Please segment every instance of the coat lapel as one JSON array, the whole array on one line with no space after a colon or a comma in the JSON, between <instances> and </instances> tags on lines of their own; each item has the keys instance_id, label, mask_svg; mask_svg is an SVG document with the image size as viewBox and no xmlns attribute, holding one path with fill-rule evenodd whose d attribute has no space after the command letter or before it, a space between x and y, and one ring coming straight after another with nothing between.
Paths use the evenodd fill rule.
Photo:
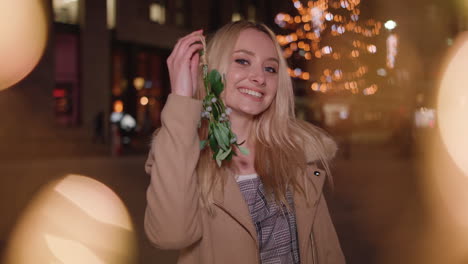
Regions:
<instances>
[{"instance_id":1,"label":"coat lapel","mask_svg":"<svg viewBox=\"0 0 468 264\"><path fill-rule=\"evenodd\" d=\"M321 195L323 186L326 176L325 169L322 167L320 162L309 162L307 168L306 174L299 178L300 184L309 195L309 200L302 194L294 192L294 204L296 215L297 228L300 254L304 257L306 251L315 218L316 206ZM218 185L214 191L214 204L235 219L239 224L243 226L258 245L258 240L256 230L252 220L246 203L238 186L233 177L228 177L224 186L224 192L221 185Z\"/></svg>"},{"instance_id":2,"label":"coat lapel","mask_svg":"<svg viewBox=\"0 0 468 264\"><path fill-rule=\"evenodd\" d=\"M298 180L301 185L308 194L309 196L309 200L303 194L296 192L294 194L294 203L296 215L297 229L300 255L305 257L306 255L307 246L309 243L310 236L315 218L316 210L316 206L322 193L322 190L326 175L324 169L319 167L320 162L309 162L307 167L306 174Z\"/></svg>"},{"instance_id":3,"label":"coat lapel","mask_svg":"<svg viewBox=\"0 0 468 264\"><path fill-rule=\"evenodd\" d=\"M245 228L258 245L257 233L250 214L248 207L236 181L235 182L234 177L227 177L226 183L224 187L224 193L221 185L218 185L214 191L214 204L223 210L237 221L241 225Z\"/></svg>"}]
</instances>

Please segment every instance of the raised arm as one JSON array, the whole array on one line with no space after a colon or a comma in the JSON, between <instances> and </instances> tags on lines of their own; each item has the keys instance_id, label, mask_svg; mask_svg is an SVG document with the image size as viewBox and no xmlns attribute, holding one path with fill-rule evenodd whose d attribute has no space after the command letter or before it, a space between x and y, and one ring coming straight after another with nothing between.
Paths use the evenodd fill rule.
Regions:
<instances>
[{"instance_id":1,"label":"raised arm","mask_svg":"<svg viewBox=\"0 0 468 264\"><path fill-rule=\"evenodd\" d=\"M199 140L197 132L197 127L202 107L201 101L191 98L196 89L196 83L198 63L198 56L197 51L202 47L197 42L201 37L201 32L197 31L179 40L168 60L172 89L161 116L162 126L153 138L151 148L145 168L151 176L151 181L147 191L147 205L145 215L145 230L150 241L160 248L167 249L182 249L201 239L202 229L198 207L199 198L197 184L196 167L199 157Z\"/></svg>"}]
</instances>

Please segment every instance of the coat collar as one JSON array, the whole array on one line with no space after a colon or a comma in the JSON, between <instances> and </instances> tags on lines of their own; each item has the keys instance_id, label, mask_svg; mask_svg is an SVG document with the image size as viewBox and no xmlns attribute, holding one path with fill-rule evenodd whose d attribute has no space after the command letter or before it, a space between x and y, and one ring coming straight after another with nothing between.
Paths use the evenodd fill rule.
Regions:
<instances>
[{"instance_id":1,"label":"coat collar","mask_svg":"<svg viewBox=\"0 0 468 264\"><path fill-rule=\"evenodd\" d=\"M224 211L232 217L241 225L247 230L258 246L257 232L254 225L246 202L244 202L244 198L234 177L228 176L225 183L224 188L219 184L217 186L214 191L214 204Z\"/></svg>"}]
</instances>

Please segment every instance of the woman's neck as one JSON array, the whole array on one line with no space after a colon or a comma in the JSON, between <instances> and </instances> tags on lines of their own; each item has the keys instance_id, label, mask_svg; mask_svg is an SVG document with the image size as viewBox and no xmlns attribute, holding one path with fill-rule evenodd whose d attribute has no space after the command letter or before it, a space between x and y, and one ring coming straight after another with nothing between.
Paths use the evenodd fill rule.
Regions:
<instances>
[{"instance_id":1,"label":"woman's neck","mask_svg":"<svg viewBox=\"0 0 468 264\"><path fill-rule=\"evenodd\" d=\"M230 116L229 118L231 123L231 127L232 131L236 134L238 143L239 142L246 142L242 145L249 145L250 134L253 122L253 116L244 115L240 115L233 112Z\"/></svg>"},{"instance_id":2,"label":"woman's neck","mask_svg":"<svg viewBox=\"0 0 468 264\"><path fill-rule=\"evenodd\" d=\"M234 173L238 175L242 175L256 173L254 167L255 147L255 143L251 141L251 131L253 123L253 116L242 115L238 115L233 112L230 117L231 126L232 130L236 135L239 143L243 142L242 146L249 149L249 154L247 155L241 154L236 148L237 155L232 158L233 164Z\"/></svg>"}]
</instances>

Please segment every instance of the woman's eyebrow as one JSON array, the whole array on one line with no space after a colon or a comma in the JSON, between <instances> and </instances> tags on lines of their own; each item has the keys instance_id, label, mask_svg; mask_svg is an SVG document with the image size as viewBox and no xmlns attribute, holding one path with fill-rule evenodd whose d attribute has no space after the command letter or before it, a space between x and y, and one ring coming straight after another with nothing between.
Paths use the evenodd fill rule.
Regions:
<instances>
[{"instance_id":1,"label":"woman's eyebrow","mask_svg":"<svg viewBox=\"0 0 468 264\"><path fill-rule=\"evenodd\" d=\"M251 51L243 49L238 50L234 51L234 53L245 53L252 56L255 56L255 53ZM267 58L266 60L270 60L274 61L279 64L279 60L273 57L269 57L271 58Z\"/></svg>"}]
</instances>

